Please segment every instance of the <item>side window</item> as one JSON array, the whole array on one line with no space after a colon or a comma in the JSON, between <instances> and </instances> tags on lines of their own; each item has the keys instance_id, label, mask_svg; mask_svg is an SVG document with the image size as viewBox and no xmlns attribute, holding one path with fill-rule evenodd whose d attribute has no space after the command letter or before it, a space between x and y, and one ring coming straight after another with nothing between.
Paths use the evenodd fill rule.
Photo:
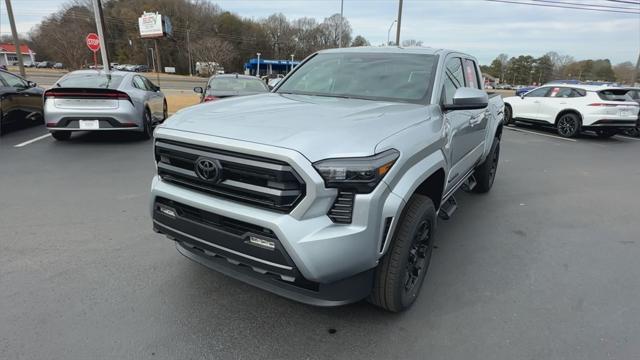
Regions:
<instances>
[{"instance_id":1,"label":"side window","mask_svg":"<svg viewBox=\"0 0 640 360\"><path fill-rule=\"evenodd\" d=\"M156 91L156 87L157 88L148 78L144 77L142 77L143 80L145 84L147 89L150 91Z\"/></svg>"},{"instance_id":2,"label":"side window","mask_svg":"<svg viewBox=\"0 0 640 360\"><path fill-rule=\"evenodd\" d=\"M453 104L453 97L457 88L464 87L464 74L460 58L452 58L448 60L445 66L443 85L441 100L443 104Z\"/></svg>"},{"instance_id":3,"label":"side window","mask_svg":"<svg viewBox=\"0 0 640 360\"><path fill-rule=\"evenodd\" d=\"M466 87L475 88L480 88L478 78L477 70L475 62L473 60L465 59L464 62L465 73Z\"/></svg>"},{"instance_id":4,"label":"side window","mask_svg":"<svg viewBox=\"0 0 640 360\"><path fill-rule=\"evenodd\" d=\"M551 97L564 98L575 97L573 88L553 88L550 94ZM558 91L555 90L558 89Z\"/></svg>"},{"instance_id":5,"label":"side window","mask_svg":"<svg viewBox=\"0 0 640 360\"><path fill-rule=\"evenodd\" d=\"M139 76L135 76L133 79L133 86L141 90L148 91L148 90L146 87L144 80Z\"/></svg>"},{"instance_id":6,"label":"side window","mask_svg":"<svg viewBox=\"0 0 640 360\"><path fill-rule=\"evenodd\" d=\"M18 89L24 89L28 88L28 86L25 81L18 77L14 75L3 72L0 72L0 76L9 87L14 87Z\"/></svg>"},{"instance_id":7,"label":"side window","mask_svg":"<svg viewBox=\"0 0 640 360\"><path fill-rule=\"evenodd\" d=\"M525 95L525 97L529 98L530 97L545 97L550 88L548 87L543 87L541 88L535 89Z\"/></svg>"}]
</instances>

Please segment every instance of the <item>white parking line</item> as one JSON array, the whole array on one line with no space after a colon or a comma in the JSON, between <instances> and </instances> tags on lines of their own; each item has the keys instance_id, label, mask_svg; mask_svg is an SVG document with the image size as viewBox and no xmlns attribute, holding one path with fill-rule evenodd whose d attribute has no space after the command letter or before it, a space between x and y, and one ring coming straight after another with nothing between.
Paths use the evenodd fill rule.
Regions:
<instances>
[{"instance_id":1,"label":"white parking line","mask_svg":"<svg viewBox=\"0 0 640 360\"><path fill-rule=\"evenodd\" d=\"M619 135L615 135L618 137L625 139L631 140L640 141L640 138L636 138L625 136Z\"/></svg>"},{"instance_id":2,"label":"white parking line","mask_svg":"<svg viewBox=\"0 0 640 360\"><path fill-rule=\"evenodd\" d=\"M547 134L531 131L515 128L509 127L505 127L505 129L506 129L514 131L527 133L542 136L573 142L577 142L577 140L576 139L566 138L561 137L548 134Z\"/></svg>"},{"instance_id":3,"label":"white parking line","mask_svg":"<svg viewBox=\"0 0 640 360\"><path fill-rule=\"evenodd\" d=\"M43 135L27 141L21 143L13 146L17 148L25 146L35 142L46 138L51 136L51 134L49 133L44 135Z\"/></svg>"}]
</instances>

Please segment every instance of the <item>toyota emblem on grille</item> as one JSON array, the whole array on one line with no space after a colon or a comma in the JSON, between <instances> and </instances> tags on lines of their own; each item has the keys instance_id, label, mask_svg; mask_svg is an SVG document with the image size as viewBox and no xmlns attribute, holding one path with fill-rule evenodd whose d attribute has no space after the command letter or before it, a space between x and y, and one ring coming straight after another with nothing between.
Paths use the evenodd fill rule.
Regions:
<instances>
[{"instance_id":1,"label":"toyota emblem on grille","mask_svg":"<svg viewBox=\"0 0 640 360\"><path fill-rule=\"evenodd\" d=\"M196 175L201 179L210 182L214 182L218 181L220 177L221 169L219 161L214 159L207 158L201 157L196 160L195 169Z\"/></svg>"}]
</instances>

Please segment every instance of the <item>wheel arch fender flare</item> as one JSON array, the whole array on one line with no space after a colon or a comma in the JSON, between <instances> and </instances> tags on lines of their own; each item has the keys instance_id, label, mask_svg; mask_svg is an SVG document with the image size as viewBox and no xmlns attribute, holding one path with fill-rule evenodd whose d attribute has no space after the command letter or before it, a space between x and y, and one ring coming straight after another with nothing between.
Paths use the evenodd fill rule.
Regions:
<instances>
[{"instance_id":1,"label":"wheel arch fender flare","mask_svg":"<svg viewBox=\"0 0 640 360\"><path fill-rule=\"evenodd\" d=\"M581 125L582 125L583 119L581 112L573 108L565 108L557 113L555 117L554 124L556 126L561 116L570 113L572 113L578 116Z\"/></svg>"}]
</instances>

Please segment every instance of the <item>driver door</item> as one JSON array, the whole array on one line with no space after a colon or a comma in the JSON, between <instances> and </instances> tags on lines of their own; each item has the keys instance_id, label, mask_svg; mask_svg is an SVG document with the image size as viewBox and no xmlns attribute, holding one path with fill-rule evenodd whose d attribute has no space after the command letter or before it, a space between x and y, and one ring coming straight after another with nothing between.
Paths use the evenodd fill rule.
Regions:
<instances>
[{"instance_id":1,"label":"driver door","mask_svg":"<svg viewBox=\"0 0 640 360\"><path fill-rule=\"evenodd\" d=\"M524 97L518 102L517 107L513 108L514 113L513 116L519 118L531 119L538 120L543 120L543 117L540 113L541 103L546 95L549 91L550 87L540 87L542 88L535 89L524 95Z\"/></svg>"}]
</instances>

